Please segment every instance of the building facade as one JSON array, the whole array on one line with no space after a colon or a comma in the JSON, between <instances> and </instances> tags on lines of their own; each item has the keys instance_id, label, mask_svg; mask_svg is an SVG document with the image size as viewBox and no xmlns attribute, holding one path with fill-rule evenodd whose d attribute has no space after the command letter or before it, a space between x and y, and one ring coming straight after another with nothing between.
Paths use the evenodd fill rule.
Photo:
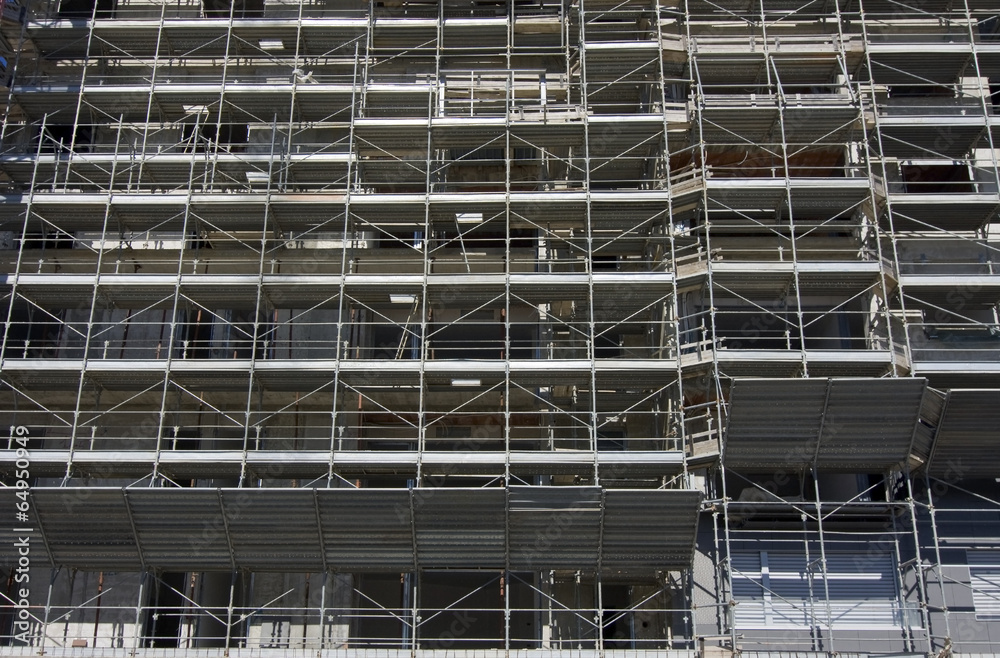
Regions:
<instances>
[{"instance_id":1,"label":"building facade","mask_svg":"<svg viewBox=\"0 0 1000 658\"><path fill-rule=\"evenodd\" d=\"M10 433L1 449L0 655L650 658L1000 655L1000 272L990 230L1000 209L999 135L992 122L1000 89L1000 6L985 0L4 0L0 48L5 116L0 137L0 417Z\"/></svg>"}]
</instances>

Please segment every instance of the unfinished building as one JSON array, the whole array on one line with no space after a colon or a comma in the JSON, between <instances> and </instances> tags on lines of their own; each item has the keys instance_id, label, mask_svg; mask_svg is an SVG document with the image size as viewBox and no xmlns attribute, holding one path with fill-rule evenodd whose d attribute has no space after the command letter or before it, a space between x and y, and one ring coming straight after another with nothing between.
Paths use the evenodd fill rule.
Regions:
<instances>
[{"instance_id":1,"label":"unfinished building","mask_svg":"<svg viewBox=\"0 0 1000 658\"><path fill-rule=\"evenodd\" d=\"M1000 8L991 0L4 0L0 52L5 118L0 136L0 425L11 428L0 453L1 656L223 656L353 658L650 658L1000 655L1000 275L989 233L1000 206L995 104L1000 96Z\"/></svg>"}]
</instances>

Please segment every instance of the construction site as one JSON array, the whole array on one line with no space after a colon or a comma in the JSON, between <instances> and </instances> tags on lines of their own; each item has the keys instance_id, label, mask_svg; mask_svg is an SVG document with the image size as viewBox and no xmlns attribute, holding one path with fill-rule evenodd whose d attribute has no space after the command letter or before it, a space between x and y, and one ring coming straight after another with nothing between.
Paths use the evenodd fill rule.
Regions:
<instances>
[{"instance_id":1,"label":"construction site","mask_svg":"<svg viewBox=\"0 0 1000 658\"><path fill-rule=\"evenodd\" d=\"M3 0L0 65L0 433L0 657L159 658L943 658L1000 656L1000 239L1000 118L1000 7L995 0Z\"/></svg>"}]
</instances>

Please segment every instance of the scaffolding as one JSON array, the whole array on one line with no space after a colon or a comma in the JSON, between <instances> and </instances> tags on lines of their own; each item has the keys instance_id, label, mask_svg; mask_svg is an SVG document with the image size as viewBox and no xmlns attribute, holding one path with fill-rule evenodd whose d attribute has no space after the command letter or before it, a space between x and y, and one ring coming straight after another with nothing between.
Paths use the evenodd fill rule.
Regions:
<instances>
[{"instance_id":1,"label":"scaffolding","mask_svg":"<svg viewBox=\"0 0 1000 658\"><path fill-rule=\"evenodd\" d=\"M12 521L0 523L0 656L34 654L109 656L445 656L528 658L554 652L602 658L668 658L1000 654L1000 463L994 446L1000 421L1000 278L991 231L1000 210L1000 173L993 118L1000 93L1000 9L978 0L4 0L0 47L5 117L0 133L0 320L0 416L11 433L0 449L0 495ZM30 588L17 578L22 537L31 539Z\"/></svg>"}]
</instances>

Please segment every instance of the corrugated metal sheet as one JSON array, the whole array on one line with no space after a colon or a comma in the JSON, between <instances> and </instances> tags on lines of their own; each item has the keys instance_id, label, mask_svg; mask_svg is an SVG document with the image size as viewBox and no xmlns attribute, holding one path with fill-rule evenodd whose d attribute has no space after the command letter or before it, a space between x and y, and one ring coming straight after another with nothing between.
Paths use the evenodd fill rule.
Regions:
<instances>
[{"instance_id":1,"label":"corrugated metal sheet","mask_svg":"<svg viewBox=\"0 0 1000 658\"><path fill-rule=\"evenodd\" d=\"M1000 452L997 448L1000 443L1000 389L981 390L951 390L948 395L935 438L931 456L928 467L931 475L948 480L972 477L996 477L1000 471Z\"/></svg>"},{"instance_id":2,"label":"corrugated metal sheet","mask_svg":"<svg viewBox=\"0 0 1000 658\"><path fill-rule=\"evenodd\" d=\"M908 456L927 380L916 378L882 379L813 379L738 379L733 381L724 455L727 465L739 468L798 468L815 466L828 470L853 471L878 470L902 463Z\"/></svg>"},{"instance_id":3,"label":"corrugated metal sheet","mask_svg":"<svg viewBox=\"0 0 1000 658\"><path fill-rule=\"evenodd\" d=\"M821 422L820 416L826 396L827 380L821 379L767 379L737 379L732 383L728 423L724 438L724 458L727 466L750 467L798 466L811 463Z\"/></svg>"},{"instance_id":4,"label":"corrugated metal sheet","mask_svg":"<svg viewBox=\"0 0 1000 658\"><path fill-rule=\"evenodd\" d=\"M627 568L637 565L662 565L670 567L690 567L700 499L700 494L695 491L676 491L667 499L659 495L661 491L651 490L623 491L609 490L606 494L604 518L602 566L606 569ZM636 528L642 528L642 532L636 532Z\"/></svg>"},{"instance_id":5,"label":"corrugated metal sheet","mask_svg":"<svg viewBox=\"0 0 1000 658\"><path fill-rule=\"evenodd\" d=\"M924 379L899 378L870 380L832 379L829 399L826 407L817 465L826 468L857 471L869 466L885 468L905 461L908 457L926 383Z\"/></svg>"},{"instance_id":6,"label":"corrugated metal sheet","mask_svg":"<svg viewBox=\"0 0 1000 658\"><path fill-rule=\"evenodd\" d=\"M348 501L339 490L322 490L319 508L328 565L332 568L352 568L359 571L368 570L410 568L414 563L414 552L410 493L406 490L371 490L358 490L351 504L337 505L337 501Z\"/></svg>"},{"instance_id":7,"label":"corrugated metal sheet","mask_svg":"<svg viewBox=\"0 0 1000 658\"><path fill-rule=\"evenodd\" d=\"M39 528L37 517L44 519L45 536L53 559L57 564L72 561L119 565L121 570L134 569L140 566L139 554L121 491L61 488L57 489L34 489L31 495L32 511L36 517L30 527ZM14 509L14 490L3 490L0 494L7 498L4 509ZM35 550L41 548L36 540Z\"/></svg>"},{"instance_id":8,"label":"corrugated metal sheet","mask_svg":"<svg viewBox=\"0 0 1000 658\"><path fill-rule=\"evenodd\" d=\"M32 525L37 539L44 538L55 564L89 570L127 571L153 567L172 570L225 571L234 567L268 571L391 571L421 568L502 568L507 564L518 569L596 568L600 564L606 569L678 569L690 566L701 493L690 490L604 490L598 487L513 487L509 488L341 489L192 489L42 488L32 491ZM18 558L9 530L0 549L0 561L9 564ZM0 502L13 509L15 489L0 490ZM36 555L43 550L41 541L35 542Z\"/></svg>"},{"instance_id":9,"label":"corrugated metal sheet","mask_svg":"<svg viewBox=\"0 0 1000 658\"><path fill-rule=\"evenodd\" d=\"M184 569L187 554L194 554L198 561L211 569L229 569L232 564L226 525L229 519L249 512L245 506L224 508L217 489L145 489L127 493L136 529L136 541L147 564L162 565L166 568ZM37 508L51 545L60 543L58 539L50 536L47 518L49 507L40 504ZM101 496L124 498L121 491L99 490ZM96 523L90 534L76 529L76 534L90 535L100 531L100 524ZM96 533L95 540L100 541L100 535Z\"/></svg>"},{"instance_id":10,"label":"corrugated metal sheet","mask_svg":"<svg viewBox=\"0 0 1000 658\"><path fill-rule=\"evenodd\" d=\"M510 522L511 563L523 568L574 568L591 569L596 568L599 554L602 513L601 502L601 489L597 487L510 487Z\"/></svg>"},{"instance_id":11,"label":"corrugated metal sheet","mask_svg":"<svg viewBox=\"0 0 1000 658\"><path fill-rule=\"evenodd\" d=\"M446 568L452 565L456 556L475 564L504 564L504 489L453 490L443 489L415 489L414 502L415 526L418 558L421 567L435 567Z\"/></svg>"},{"instance_id":12,"label":"corrugated metal sheet","mask_svg":"<svg viewBox=\"0 0 1000 658\"><path fill-rule=\"evenodd\" d=\"M233 538L236 564L253 563L267 570L281 570L286 562L317 562L321 560L316 509L305 501L298 490L273 490L265 499L255 500L241 490L228 490L221 492L227 514L228 531Z\"/></svg>"}]
</instances>

